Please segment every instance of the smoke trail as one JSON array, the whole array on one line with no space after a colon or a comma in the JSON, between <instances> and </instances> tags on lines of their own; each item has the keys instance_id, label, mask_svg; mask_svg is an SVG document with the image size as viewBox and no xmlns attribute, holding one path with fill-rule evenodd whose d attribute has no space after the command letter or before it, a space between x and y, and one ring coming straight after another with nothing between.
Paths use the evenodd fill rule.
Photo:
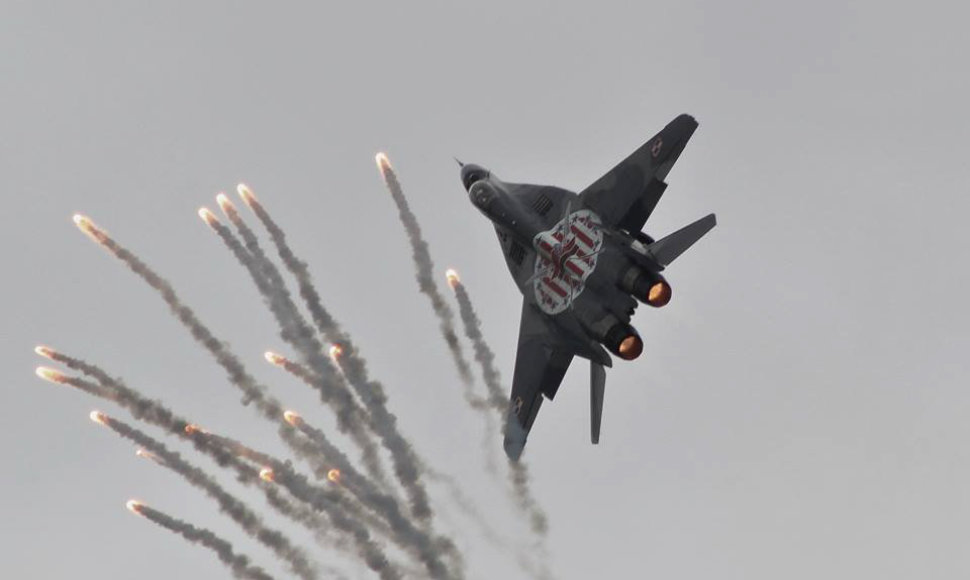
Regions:
<instances>
[{"instance_id":1,"label":"smoke trail","mask_svg":"<svg viewBox=\"0 0 970 580\"><path fill-rule=\"evenodd\" d=\"M333 528L321 514L326 514L333 522L334 512L341 513L342 507L335 503L321 513L319 507L304 502L297 504L292 502L280 493L275 474L291 472L289 464L266 454L256 451L230 439L201 431L195 431L189 434L196 448L213 457L220 466L234 471L239 481L246 485L258 485L272 508L290 519L302 525L314 534L318 541L326 545L331 545L347 553L358 556L371 569L379 574L382 579L394 579L402 577L395 564L390 563L380 547L371 539L368 530L357 527L351 528L342 521L336 527L338 531L348 535L350 539L342 535L333 536ZM245 456L257 460L261 466L270 466L268 476L264 476L266 469L258 471L247 463ZM291 496L293 491L287 489Z\"/></svg>"},{"instance_id":2,"label":"smoke trail","mask_svg":"<svg viewBox=\"0 0 970 580\"><path fill-rule=\"evenodd\" d=\"M161 403L146 398L99 368L75 358L56 353L65 364L73 365L79 369L88 368L91 376L106 377L108 381L100 385L78 377L69 377L48 369L46 373L37 372L40 377L53 382L70 385L90 394L103 395L130 411L136 418L158 426L173 434L190 440L197 450L209 456L221 466L235 470L240 481L249 484L259 481L251 467L225 448L214 444L217 440L207 437L205 432L190 422L178 416ZM358 548L357 553L369 566L386 580L393 580L401 577L400 573L390 564L380 548L370 538L366 529L356 525L340 512L336 515L342 518L337 526L342 531L350 533ZM279 434L293 449L299 449L299 445L291 429L280 426ZM260 457L275 465L283 464L265 454ZM339 511L339 505L327 512L333 520L335 511ZM298 514L284 513L298 521Z\"/></svg>"},{"instance_id":3,"label":"smoke trail","mask_svg":"<svg viewBox=\"0 0 970 580\"><path fill-rule=\"evenodd\" d=\"M121 421L96 412L91 414L93 420L106 426L122 437L134 442L146 449L161 461L161 464L183 477L187 482L201 490L217 502L221 510L240 526L249 535L268 547L281 559L288 564L290 569L296 576L309 580L316 579L318 575L308 556L279 531L267 527L258 515L246 506L244 502L228 492L211 477L200 469L185 460L176 452L169 450L165 445L139 430Z\"/></svg>"},{"instance_id":4,"label":"smoke trail","mask_svg":"<svg viewBox=\"0 0 970 580\"><path fill-rule=\"evenodd\" d=\"M284 370L312 387L321 379L308 368L281 355L271 352L267 352L264 357L272 364ZM370 445L367 451L362 452L361 458L365 468L372 479L386 489L391 489L376 449ZM321 442L320 452L331 461L335 461L339 458L349 464L349 459L339 450L328 442ZM361 410L354 413L355 419L353 420L356 427L367 427L370 422L368 414L354 404L356 408ZM370 442L368 435L365 440L369 446ZM342 388L346 389L346 383ZM284 412L285 418L288 412Z\"/></svg>"},{"instance_id":5,"label":"smoke trail","mask_svg":"<svg viewBox=\"0 0 970 580\"><path fill-rule=\"evenodd\" d=\"M177 319L189 330L191 334L215 359L226 372L232 384L244 392L244 403L254 402L258 411L267 419L277 424L283 413L283 407L276 399L267 393L266 388L255 380L246 370L241 362L222 341L218 340L189 307L183 304L170 284L153 271L139 258L115 241L89 219L83 216L75 215L75 222L82 231L124 263L128 268L159 293ZM288 429L280 429L279 432L284 441L296 452L298 443ZM368 546L366 556L369 561L377 562ZM148 410L157 410L161 405L149 405ZM138 398L132 401L144 399L132 391L128 393Z\"/></svg>"},{"instance_id":6,"label":"smoke trail","mask_svg":"<svg viewBox=\"0 0 970 580\"><path fill-rule=\"evenodd\" d=\"M332 315L322 306L322 302L312 280L307 264L294 254L288 244L285 233L272 218L250 189L245 184L239 184L237 191L246 204L259 220L270 235L280 257L288 270L297 280L300 292L316 324L321 331L329 340L343 344L347 342L338 323Z\"/></svg>"},{"instance_id":7,"label":"smoke trail","mask_svg":"<svg viewBox=\"0 0 970 580\"><path fill-rule=\"evenodd\" d=\"M443 298L433 277L433 262L416 217L410 208L396 175L386 155L380 152L376 158L379 170L398 210L401 221L405 229L412 248L412 255L416 270L416 278L421 292L427 296L435 313L439 319L441 333L446 342L456 366L463 381L470 383L472 379L471 369L465 358L454 327L454 313Z\"/></svg>"},{"instance_id":8,"label":"smoke trail","mask_svg":"<svg viewBox=\"0 0 970 580\"><path fill-rule=\"evenodd\" d=\"M408 495L412 514L421 520L430 523L432 512L428 495L420 476L422 464L412 446L398 431L396 416L388 411L386 405L387 397L382 384L369 378L365 361L359 354L349 335L343 332L334 318L324 307L310 275L306 263L296 257L287 243L285 233L275 222L249 188L241 184L238 189L240 195L269 233L283 263L297 281L300 293L319 331L332 342L342 347L342 366L347 380L370 413L368 425L381 439L383 445L391 453L395 474Z\"/></svg>"},{"instance_id":9,"label":"smoke trail","mask_svg":"<svg viewBox=\"0 0 970 580\"><path fill-rule=\"evenodd\" d=\"M355 496L361 504L380 516L389 524L397 544L414 555L431 570L441 568L435 553L442 553L448 556L456 568L460 568L462 563L460 552L451 540L440 536L434 537L429 533L414 526L402 511L396 499L378 489L358 472L345 458L341 460L339 451L334 448L335 456L334 462L340 469L327 471L325 476L332 481L337 481ZM333 447L324 433L306 422L298 415L289 411L285 419L311 441L321 448ZM329 465L322 464L317 472L318 477L322 478Z\"/></svg>"},{"instance_id":10,"label":"smoke trail","mask_svg":"<svg viewBox=\"0 0 970 580\"><path fill-rule=\"evenodd\" d=\"M487 403L503 417L507 417L508 404L498 371L495 366L495 359L494 354L486 342L482 333L480 320L473 307L466 288L454 271L449 271L448 282L454 291L459 308L459 313L466 335L473 345L475 359L478 363L482 373L482 377L488 392Z\"/></svg>"},{"instance_id":11,"label":"smoke trail","mask_svg":"<svg viewBox=\"0 0 970 580\"><path fill-rule=\"evenodd\" d=\"M512 555L520 569L531 577L537 580L552 580L553 576L546 564L542 561L545 555L542 546L526 546L516 543L510 542L508 537L504 537L494 529L474 505L472 501L464 492L460 484L453 478L445 474L431 470L428 474L429 481L443 485L451 497L452 502L464 516L476 526L482 538L494 547Z\"/></svg>"},{"instance_id":12,"label":"smoke trail","mask_svg":"<svg viewBox=\"0 0 970 580\"><path fill-rule=\"evenodd\" d=\"M456 273L450 272L449 285L453 288L466 335L472 343L476 360L481 368L483 380L488 390L488 403L506 422L508 418L508 405L504 395L500 375L495 366L494 354L483 336L480 319L475 311L465 285L461 282ZM528 470L523 462L510 460L508 463L510 471L510 478L513 488L513 497L521 509L528 513L532 531L543 536L548 531L548 520L546 514L532 494Z\"/></svg>"},{"instance_id":13,"label":"smoke trail","mask_svg":"<svg viewBox=\"0 0 970 580\"><path fill-rule=\"evenodd\" d=\"M78 380L74 377L69 377L58 371L45 367L37 367L35 374L39 377L53 383L67 385L74 387L84 392L100 398L116 402L118 398L115 392L110 389L97 384Z\"/></svg>"},{"instance_id":14,"label":"smoke trail","mask_svg":"<svg viewBox=\"0 0 970 580\"><path fill-rule=\"evenodd\" d=\"M260 384L248 373L238 357L200 321L194 311L183 303L170 283L149 268L147 264L126 248L122 246L85 216L75 215L74 220L79 229L125 264L131 270L160 295L172 313L186 328L194 339L209 352L220 366L225 370L231 383L243 392L243 404L255 403L256 407L267 419L274 420L282 413L282 407L276 399L267 394L266 388Z\"/></svg>"},{"instance_id":15,"label":"smoke trail","mask_svg":"<svg viewBox=\"0 0 970 580\"><path fill-rule=\"evenodd\" d=\"M250 564L250 560L247 556L234 552L232 545L209 530L197 527L187 522L177 519L134 500L127 502L128 509L171 531L180 535L191 543L201 545L215 552L217 556L232 572L234 577L249 580L273 580L273 577L268 574L261 568Z\"/></svg>"},{"instance_id":16,"label":"smoke trail","mask_svg":"<svg viewBox=\"0 0 970 580\"><path fill-rule=\"evenodd\" d=\"M201 217L217 234L231 252L250 274L253 281L279 325L281 338L298 350L314 371L305 375L304 381L318 392L322 401L333 409L338 419L338 426L342 432L348 433L361 450L364 463L376 479L386 480L376 447L365 427L364 411L350 395L329 358L323 355L323 347L295 305L278 270L267 258L254 234L242 220L235 208L224 194L218 196L219 205L236 227L247 244L245 249L226 226L220 223L212 213L204 208L199 212Z\"/></svg>"},{"instance_id":17,"label":"smoke trail","mask_svg":"<svg viewBox=\"0 0 970 580\"><path fill-rule=\"evenodd\" d=\"M338 470L322 471L328 467L322 465L317 477L339 484L338 489L313 485L303 476L294 472L288 464L274 460L268 464L272 467L262 472L266 478L282 485L297 498L329 513L335 524L340 525L331 512L334 506L341 505L344 514L351 516L355 522L366 522L371 530L386 534L401 548L418 559L425 567L432 578L462 578L462 573L450 571L440 556L445 555L452 559L455 568L460 569L463 562L452 541L441 537L433 538L426 532L418 528L403 514L395 499L378 491L350 467L347 476ZM298 455L304 455L312 461L317 457L316 447L309 438L301 438L305 446L294 445ZM384 519L376 520L370 513L363 511L365 507ZM357 500L352 504L348 502L351 497ZM344 495L343 490L350 493L350 497Z\"/></svg>"}]
</instances>

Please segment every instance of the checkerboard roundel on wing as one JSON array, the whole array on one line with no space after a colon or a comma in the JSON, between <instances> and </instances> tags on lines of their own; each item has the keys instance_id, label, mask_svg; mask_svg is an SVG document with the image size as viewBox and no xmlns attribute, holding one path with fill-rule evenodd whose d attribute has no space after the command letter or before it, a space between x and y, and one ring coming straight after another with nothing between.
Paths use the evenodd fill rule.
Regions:
<instances>
[{"instance_id":1,"label":"checkerboard roundel on wing","mask_svg":"<svg viewBox=\"0 0 970 580\"><path fill-rule=\"evenodd\" d=\"M551 228L534 236L534 244L537 254L533 279L533 287L537 304L543 312L553 315L568 309L576 298L583 292L586 280L594 270L604 241L599 216L586 208L569 214Z\"/></svg>"}]
</instances>

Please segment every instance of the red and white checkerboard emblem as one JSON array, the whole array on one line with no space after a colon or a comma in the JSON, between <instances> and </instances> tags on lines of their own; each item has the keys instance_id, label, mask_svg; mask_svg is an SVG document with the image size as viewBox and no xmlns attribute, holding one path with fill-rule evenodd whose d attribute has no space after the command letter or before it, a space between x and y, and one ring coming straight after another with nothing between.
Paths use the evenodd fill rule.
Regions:
<instances>
[{"instance_id":1,"label":"red and white checkerboard emblem","mask_svg":"<svg viewBox=\"0 0 970 580\"><path fill-rule=\"evenodd\" d=\"M537 252L533 283L537 305L547 314L554 315L566 310L584 289L585 281L595 269L597 258L603 244L603 237L598 216L590 210L583 209L569 214L549 230L537 234L533 241Z\"/></svg>"}]
</instances>

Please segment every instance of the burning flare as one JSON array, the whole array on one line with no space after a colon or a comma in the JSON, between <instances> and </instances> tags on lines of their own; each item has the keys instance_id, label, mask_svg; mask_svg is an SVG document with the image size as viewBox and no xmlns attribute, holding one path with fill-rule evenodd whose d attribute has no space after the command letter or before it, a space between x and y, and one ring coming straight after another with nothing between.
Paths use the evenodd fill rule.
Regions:
<instances>
[{"instance_id":1,"label":"burning flare","mask_svg":"<svg viewBox=\"0 0 970 580\"><path fill-rule=\"evenodd\" d=\"M273 469L267 467L262 469L261 469L259 473L259 477L263 480L267 482L275 482L275 473Z\"/></svg>"},{"instance_id":2,"label":"burning flare","mask_svg":"<svg viewBox=\"0 0 970 580\"><path fill-rule=\"evenodd\" d=\"M376 153L375 160L379 169L383 172L387 169L391 168L390 162L386 154L382 152Z\"/></svg>"},{"instance_id":3,"label":"burning flare","mask_svg":"<svg viewBox=\"0 0 970 580\"><path fill-rule=\"evenodd\" d=\"M185 434L193 435L197 433L205 434L208 432L196 424L187 424L184 428Z\"/></svg>"},{"instance_id":4,"label":"burning flare","mask_svg":"<svg viewBox=\"0 0 970 580\"><path fill-rule=\"evenodd\" d=\"M332 361L336 364L338 364L340 358L343 353L343 347L338 344L332 344L329 350L329 355Z\"/></svg>"},{"instance_id":5,"label":"burning flare","mask_svg":"<svg viewBox=\"0 0 970 580\"><path fill-rule=\"evenodd\" d=\"M213 212L205 207L203 207L198 210L198 214L200 217L208 226L213 227L220 222L219 221Z\"/></svg>"},{"instance_id":6,"label":"burning flare","mask_svg":"<svg viewBox=\"0 0 970 580\"><path fill-rule=\"evenodd\" d=\"M78 228L89 237L96 242L101 243L99 236L101 232L91 219L81 214L75 214L73 217L73 221Z\"/></svg>"},{"instance_id":7,"label":"burning flare","mask_svg":"<svg viewBox=\"0 0 970 580\"><path fill-rule=\"evenodd\" d=\"M284 412L284 418L286 422L295 427L299 426L302 421L302 417L298 413L288 410Z\"/></svg>"},{"instance_id":8,"label":"burning flare","mask_svg":"<svg viewBox=\"0 0 970 580\"><path fill-rule=\"evenodd\" d=\"M38 377L39 377L50 382L62 384L66 383L67 377L58 371L47 367L38 367L35 371Z\"/></svg>"},{"instance_id":9,"label":"burning flare","mask_svg":"<svg viewBox=\"0 0 970 580\"><path fill-rule=\"evenodd\" d=\"M252 208L253 204L257 202L257 200L254 194L250 188L245 184L241 183L237 185L237 191L240 196L248 207Z\"/></svg>"},{"instance_id":10,"label":"burning flare","mask_svg":"<svg viewBox=\"0 0 970 580\"><path fill-rule=\"evenodd\" d=\"M285 357L279 354L272 351L266 351L264 354L265 359L270 363L277 366L284 366L288 360Z\"/></svg>"},{"instance_id":11,"label":"burning flare","mask_svg":"<svg viewBox=\"0 0 970 580\"><path fill-rule=\"evenodd\" d=\"M133 513L141 515L141 508L143 507L143 503L139 501L133 499L126 502L126 508Z\"/></svg>"},{"instance_id":12,"label":"burning flare","mask_svg":"<svg viewBox=\"0 0 970 580\"><path fill-rule=\"evenodd\" d=\"M452 269L448 269L445 274L449 285L453 290L460 282L460 278L456 270Z\"/></svg>"},{"instance_id":13,"label":"burning flare","mask_svg":"<svg viewBox=\"0 0 970 580\"><path fill-rule=\"evenodd\" d=\"M235 211L235 207L234 206L226 194L221 192L216 196L216 200L220 208L224 213L228 214Z\"/></svg>"},{"instance_id":14,"label":"burning flare","mask_svg":"<svg viewBox=\"0 0 970 580\"><path fill-rule=\"evenodd\" d=\"M159 461L159 457L151 452L143 448L138 448L136 451L136 456L139 457L149 459L156 461Z\"/></svg>"},{"instance_id":15,"label":"burning flare","mask_svg":"<svg viewBox=\"0 0 970 580\"><path fill-rule=\"evenodd\" d=\"M55 350L49 347L39 345L34 348L35 353L41 356L49 359L53 359L57 353Z\"/></svg>"},{"instance_id":16,"label":"burning flare","mask_svg":"<svg viewBox=\"0 0 970 580\"><path fill-rule=\"evenodd\" d=\"M341 472L335 468L328 471L327 476L328 480L335 483L339 482L341 476Z\"/></svg>"},{"instance_id":17,"label":"burning flare","mask_svg":"<svg viewBox=\"0 0 970 580\"><path fill-rule=\"evenodd\" d=\"M103 425L107 425L108 421L107 416L103 413L95 410L91 412L89 416L92 421L99 424Z\"/></svg>"}]
</instances>

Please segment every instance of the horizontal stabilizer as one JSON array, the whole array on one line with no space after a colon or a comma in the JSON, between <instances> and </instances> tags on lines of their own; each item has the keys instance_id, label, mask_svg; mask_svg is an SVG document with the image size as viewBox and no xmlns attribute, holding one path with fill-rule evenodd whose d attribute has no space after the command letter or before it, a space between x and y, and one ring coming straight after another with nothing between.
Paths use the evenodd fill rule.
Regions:
<instances>
[{"instance_id":1,"label":"horizontal stabilizer","mask_svg":"<svg viewBox=\"0 0 970 580\"><path fill-rule=\"evenodd\" d=\"M716 216L711 214L649 245L646 250L652 258L662 266L666 267L702 237L716 225Z\"/></svg>"},{"instance_id":2,"label":"horizontal stabilizer","mask_svg":"<svg viewBox=\"0 0 970 580\"><path fill-rule=\"evenodd\" d=\"M593 445L599 443L605 389L605 382L606 374L603 366L594 362L590 362L590 401L591 423L591 441Z\"/></svg>"}]
</instances>

